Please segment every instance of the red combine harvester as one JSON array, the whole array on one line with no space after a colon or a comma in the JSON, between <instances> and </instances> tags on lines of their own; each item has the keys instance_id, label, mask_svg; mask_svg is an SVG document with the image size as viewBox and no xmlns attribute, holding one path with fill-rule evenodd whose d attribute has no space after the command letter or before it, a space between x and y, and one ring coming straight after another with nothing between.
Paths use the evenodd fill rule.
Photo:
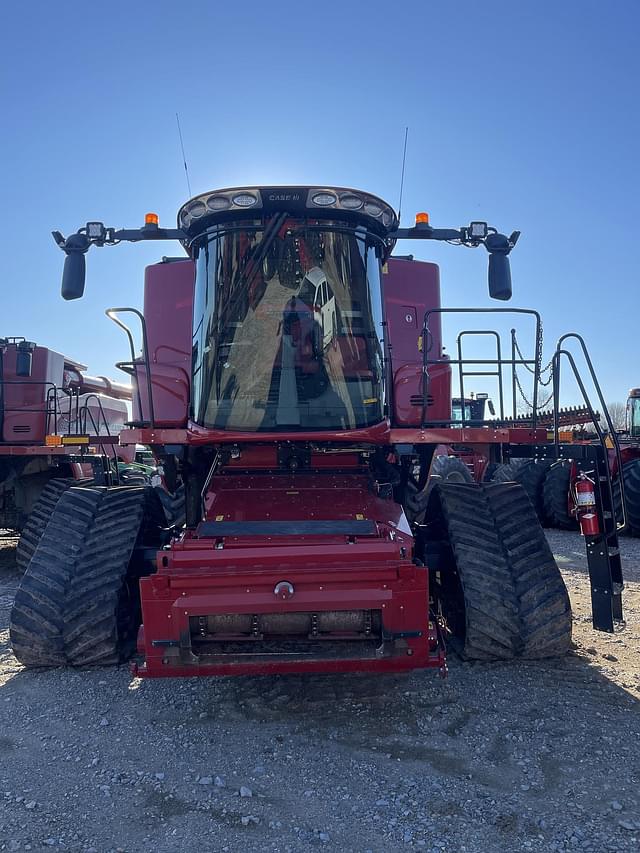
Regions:
<instances>
[{"instance_id":1,"label":"red combine harvester","mask_svg":"<svg viewBox=\"0 0 640 853\"><path fill-rule=\"evenodd\" d=\"M443 355L441 328L441 309L437 265L390 257L397 239L443 240L488 249L490 296L505 301L512 295L508 255L519 235L504 236L480 221L459 229L433 229L422 214L411 229L400 229L395 212L381 199L361 191L324 187L255 187L215 191L193 198L179 210L177 229L162 229L153 213L139 230L115 230L93 221L68 238L53 232L66 257L62 293L69 300L84 293L85 254L92 245L163 239L180 240L188 257L167 259L146 269L143 313L119 307L106 312L127 331L132 357L119 365L135 379L134 423L119 436L121 444L149 444L160 461L170 492L184 484L187 522L178 529L161 528L149 490L130 487L72 488L61 497L17 594L10 624L14 653L25 666L102 664L126 659L136 644L143 661L133 666L140 677L342 671L395 672L434 666L444 673L446 637L469 659L537 658L564 653L570 644L571 614L567 592L527 496L519 485L460 482L438 473L439 448L471 445L491 458L555 458L571 452L533 424L513 428L452 422L451 370L460 361ZM578 450L593 489L581 511L595 523L586 539L592 585L594 627L610 632L622 617L622 578L606 453L596 446ZM141 323L143 350L138 357L122 312L134 313ZM55 573L60 583L41 594L48 573ZM513 309L517 315L538 318L535 312Z\"/></svg>"},{"instance_id":2,"label":"red combine harvester","mask_svg":"<svg viewBox=\"0 0 640 853\"><path fill-rule=\"evenodd\" d=\"M128 459L132 456L131 448L118 448L118 435L127 420L126 400L131 399L131 388L102 378L85 375L86 367L54 351L19 337L0 338L0 527L22 531L16 560L21 568L26 567L58 498L67 488L87 478L100 482L112 468L109 461L120 457Z\"/></svg>"}]
</instances>

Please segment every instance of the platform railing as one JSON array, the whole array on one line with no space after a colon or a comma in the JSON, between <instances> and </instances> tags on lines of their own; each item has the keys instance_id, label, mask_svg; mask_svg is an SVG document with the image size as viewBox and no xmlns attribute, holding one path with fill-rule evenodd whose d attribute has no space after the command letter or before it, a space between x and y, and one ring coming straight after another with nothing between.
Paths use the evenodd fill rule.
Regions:
<instances>
[{"instance_id":1,"label":"platform railing","mask_svg":"<svg viewBox=\"0 0 640 853\"><path fill-rule=\"evenodd\" d=\"M531 309L497 308L435 308L427 311L424 316L423 329L423 342L422 405L421 424L423 428L451 425L451 419L430 420L427 413L429 394L430 366L447 365L457 368L460 396L464 402L465 379L474 376L493 377L498 381L499 409L498 420L505 421L504 379L507 371L511 374L513 420L517 419L517 389L520 383L517 374L517 367L526 367L533 376L532 386L531 419L532 428L536 428L538 412L538 399L541 371L542 349L542 324L540 314ZM432 326L434 317L453 314L490 315L533 318L535 327L535 346L533 358L520 356L514 331L511 330L510 358L503 357L502 336L496 330L479 329L465 329L458 334L456 349L457 358L441 357L429 357L433 344ZM463 351L463 342L472 337L490 337L495 345L495 358L466 358ZM463 401L461 419L461 426L494 426L496 421L467 418ZM456 425L460 424L456 417Z\"/></svg>"}]
</instances>

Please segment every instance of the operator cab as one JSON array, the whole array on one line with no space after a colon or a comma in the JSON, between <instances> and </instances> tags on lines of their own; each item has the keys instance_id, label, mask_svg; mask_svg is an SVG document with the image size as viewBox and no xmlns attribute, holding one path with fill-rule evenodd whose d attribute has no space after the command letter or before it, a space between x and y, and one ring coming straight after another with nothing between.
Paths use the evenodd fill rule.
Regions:
<instances>
[{"instance_id":1,"label":"operator cab","mask_svg":"<svg viewBox=\"0 0 640 853\"><path fill-rule=\"evenodd\" d=\"M392 246L386 236L397 227L397 218L391 207L377 197L347 189L271 188L241 188L202 194L184 205L178 215L178 224L187 235L186 246L196 267L193 327L192 419L205 428L245 431L348 430L373 426L385 419L385 390L381 266Z\"/></svg>"},{"instance_id":2,"label":"operator cab","mask_svg":"<svg viewBox=\"0 0 640 853\"><path fill-rule=\"evenodd\" d=\"M627 403L627 428L631 438L636 438L640 437L640 388L634 388L629 391Z\"/></svg>"}]
</instances>

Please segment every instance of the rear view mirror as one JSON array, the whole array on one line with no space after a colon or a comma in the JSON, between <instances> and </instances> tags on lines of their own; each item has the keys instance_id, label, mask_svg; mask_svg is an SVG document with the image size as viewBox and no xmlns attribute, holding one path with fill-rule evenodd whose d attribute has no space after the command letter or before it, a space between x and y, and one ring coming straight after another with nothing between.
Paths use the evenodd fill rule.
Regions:
<instances>
[{"instance_id":1,"label":"rear view mirror","mask_svg":"<svg viewBox=\"0 0 640 853\"><path fill-rule=\"evenodd\" d=\"M488 282L489 294L492 298L504 301L511 299L512 291L510 264L507 254L501 253L489 253Z\"/></svg>"},{"instance_id":2,"label":"rear view mirror","mask_svg":"<svg viewBox=\"0 0 640 853\"><path fill-rule=\"evenodd\" d=\"M19 343L16 358L16 376L21 377L31 377L32 373L32 349L33 345L28 343Z\"/></svg>"},{"instance_id":3,"label":"rear view mirror","mask_svg":"<svg viewBox=\"0 0 640 853\"><path fill-rule=\"evenodd\" d=\"M82 297L84 293L86 265L84 256L89 246L89 241L83 233L76 233L67 238L62 247L66 255L63 272L61 289L62 297L66 300L74 300Z\"/></svg>"},{"instance_id":4,"label":"rear view mirror","mask_svg":"<svg viewBox=\"0 0 640 853\"><path fill-rule=\"evenodd\" d=\"M73 251L66 254L62 278L61 295L66 300L74 300L82 297L84 292L86 266L84 254L78 251Z\"/></svg>"}]
</instances>

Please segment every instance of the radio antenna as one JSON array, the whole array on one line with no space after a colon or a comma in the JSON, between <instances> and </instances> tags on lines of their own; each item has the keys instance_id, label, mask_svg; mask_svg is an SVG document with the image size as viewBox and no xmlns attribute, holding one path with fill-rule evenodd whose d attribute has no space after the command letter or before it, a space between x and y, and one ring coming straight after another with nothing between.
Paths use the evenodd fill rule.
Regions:
<instances>
[{"instance_id":1,"label":"radio antenna","mask_svg":"<svg viewBox=\"0 0 640 853\"><path fill-rule=\"evenodd\" d=\"M183 140L179 118L177 111L176 114L176 118L178 131L182 154L184 168L188 190L190 198L192 194L190 184L188 169L184 147Z\"/></svg>"},{"instance_id":2,"label":"radio antenna","mask_svg":"<svg viewBox=\"0 0 640 853\"><path fill-rule=\"evenodd\" d=\"M400 188L399 200L398 217L398 222L400 222L401 215L401 211L403 192L405 169L407 147L408 133L408 125L405 129L404 145L402 163L401 177Z\"/></svg>"}]
</instances>

